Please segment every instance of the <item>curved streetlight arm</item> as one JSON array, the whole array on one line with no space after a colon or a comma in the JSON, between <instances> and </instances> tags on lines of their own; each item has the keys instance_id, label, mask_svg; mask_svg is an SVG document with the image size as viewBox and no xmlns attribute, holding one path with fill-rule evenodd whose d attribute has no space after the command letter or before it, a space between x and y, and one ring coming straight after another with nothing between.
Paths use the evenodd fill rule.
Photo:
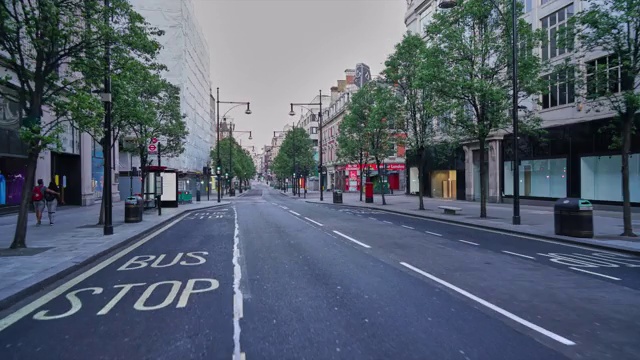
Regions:
<instances>
[{"instance_id":1,"label":"curved streetlight arm","mask_svg":"<svg viewBox=\"0 0 640 360\"><path fill-rule=\"evenodd\" d=\"M245 105L247 106L247 110L244 112L250 115L251 111L249 107L249 103L242 103L224 102L219 102L222 103L228 104L230 103L235 104L237 105L233 106L226 111L222 116L223 118L232 110L243 105ZM249 113L246 112L249 111Z\"/></svg>"}]
</instances>

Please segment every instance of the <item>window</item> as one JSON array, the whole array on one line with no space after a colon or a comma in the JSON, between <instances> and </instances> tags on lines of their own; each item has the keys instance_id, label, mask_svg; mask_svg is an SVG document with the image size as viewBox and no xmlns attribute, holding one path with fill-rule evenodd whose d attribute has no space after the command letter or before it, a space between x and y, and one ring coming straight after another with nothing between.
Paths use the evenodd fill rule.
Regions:
<instances>
[{"instance_id":1,"label":"window","mask_svg":"<svg viewBox=\"0 0 640 360\"><path fill-rule=\"evenodd\" d=\"M561 71L544 76L543 79L548 82L548 92L542 96L542 108L545 109L568 104L575 102L575 91L574 72L572 68Z\"/></svg>"},{"instance_id":2,"label":"window","mask_svg":"<svg viewBox=\"0 0 640 360\"><path fill-rule=\"evenodd\" d=\"M527 13L531 11L532 10L532 6L533 0L520 0L520 1L523 5L523 9L524 13ZM544 1L546 0L542 0L544 5Z\"/></svg>"},{"instance_id":3,"label":"window","mask_svg":"<svg viewBox=\"0 0 640 360\"><path fill-rule=\"evenodd\" d=\"M316 127L311 127L310 132L312 134L317 134L318 132L318 128Z\"/></svg>"},{"instance_id":4,"label":"window","mask_svg":"<svg viewBox=\"0 0 640 360\"><path fill-rule=\"evenodd\" d=\"M604 156L582 157L580 170L581 176L581 197L590 200L619 201L623 200L621 188L621 170L622 160L620 155L613 155L611 156ZM636 153L629 156L630 198L632 202L640 202L640 154Z\"/></svg>"},{"instance_id":5,"label":"window","mask_svg":"<svg viewBox=\"0 0 640 360\"><path fill-rule=\"evenodd\" d=\"M519 172L519 194L525 196L551 198L561 198L566 197L567 181L567 162L565 158L557 159L522 160L518 170ZM503 162L504 170L504 195L513 195L514 162Z\"/></svg>"},{"instance_id":6,"label":"window","mask_svg":"<svg viewBox=\"0 0 640 360\"><path fill-rule=\"evenodd\" d=\"M541 26L546 35L546 39L543 43L542 48L542 59L545 60L551 59L572 50L572 42L568 41L570 47L566 48L558 44L558 34L563 32L567 25L568 19L573 16L574 10L572 5L564 8L541 19Z\"/></svg>"},{"instance_id":7,"label":"window","mask_svg":"<svg viewBox=\"0 0 640 360\"><path fill-rule=\"evenodd\" d=\"M607 93L616 93L620 92L621 80L621 69L619 57L612 55L586 62L587 74L587 89L588 95L594 95L601 96Z\"/></svg>"},{"instance_id":8,"label":"window","mask_svg":"<svg viewBox=\"0 0 640 360\"><path fill-rule=\"evenodd\" d=\"M420 14L420 20L419 24L420 28L420 34L424 36L426 34L425 29L429 21L430 16L431 12L429 8L428 7L425 11Z\"/></svg>"}]
</instances>

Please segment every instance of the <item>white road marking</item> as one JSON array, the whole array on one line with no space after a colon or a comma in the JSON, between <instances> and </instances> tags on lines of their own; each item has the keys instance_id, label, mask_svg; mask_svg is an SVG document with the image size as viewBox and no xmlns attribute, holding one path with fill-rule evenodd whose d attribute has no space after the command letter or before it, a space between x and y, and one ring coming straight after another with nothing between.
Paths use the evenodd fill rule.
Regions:
<instances>
[{"instance_id":1,"label":"white road marking","mask_svg":"<svg viewBox=\"0 0 640 360\"><path fill-rule=\"evenodd\" d=\"M305 219L319 226L323 226L324 225L307 217L305 217Z\"/></svg>"},{"instance_id":2,"label":"white road marking","mask_svg":"<svg viewBox=\"0 0 640 360\"><path fill-rule=\"evenodd\" d=\"M503 253L510 254L512 255L521 257L530 259L535 260L535 258L530 256L525 255L513 252L507 251L502 251Z\"/></svg>"},{"instance_id":3,"label":"white road marking","mask_svg":"<svg viewBox=\"0 0 640 360\"><path fill-rule=\"evenodd\" d=\"M405 225L400 225L403 227L409 229L413 229L411 230L415 229L415 228Z\"/></svg>"},{"instance_id":4,"label":"white road marking","mask_svg":"<svg viewBox=\"0 0 640 360\"><path fill-rule=\"evenodd\" d=\"M382 220L384 221L382 222L389 224L394 224L390 221Z\"/></svg>"},{"instance_id":5,"label":"white road marking","mask_svg":"<svg viewBox=\"0 0 640 360\"><path fill-rule=\"evenodd\" d=\"M300 214L291 210L289 210L289 212L297 216L300 216Z\"/></svg>"},{"instance_id":6,"label":"white road marking","mask_svg":"<svg viewBox=\"0 0 640 360\"><path fill-rule=\"evenodd\" d=\"M373 217L369 217L369 219L374 220L378 221L377 220L377 219Z\"/></svg>"},{"instance_id":7,"label":"white road marking","mask_svg":"<svg viewBox=\"0 0 640 360\"><path fill-rule=\"evenodd\" d=\"M430 279L476 302L508 318L537 332L565 345L575 345L574 342L528 321L512 313L493 304L462 289L435 276L428 273L405 262L400 262L401 265Z\"/></svg>"},{"instance_id":8,"label":"white road marking","mask_svg":"<svg viewBox=\"0 0 640 360\"><path fill-rule=\"evenodd\" d=\"M355 243L363 247L367 248L371 248L370 246L357 240L350 237L346 235L334 230L333 232L338 235L342 236L342 237Z\"/></svg>"},{"instance_id":9,"label":"white road marking","mask_svg":"<svg viewBox=\"0 0 640 360\"><path fill-rule=\"evenodd\" d=\"M57 297L63 294L80 283L123 257L134 250L173 226L184 218L189 214L184 214L165 226L133 244L118 253L83 273L65 283L21 308L13 313L0 320L0 332L13 324L46 304Z\"/></svg>"},{"instance_id":10,"label":"white road marking","mask_svg":"<svg viewBox=\"0 0 640 360\"><path fill-rule=\"evenodd\" d=\"M425 233L436 236L440 236L441 238L442 234L437 233L428 231L425 231Z\"/></svg>"},{"instance_id":11,"label":"white road marking","mask_svg":"<svg viewBox=\"0 0 640 360\"><path fill-rule=\"evenodd\" d=\"M240 283L242 276L241 267L239 261L240 254L239 245L239 227L237 211L234 206L234 218L235 222L233 255L234 277L233 287L234 291L233 304L234 310L233 314L234 334L233 338L234 340L234 350L233 359L240 360L243 358L240 344L240 336L241 330L240 325L240 321L243 317L243 296L240 287Z\"/></svg>"},{"instance_id":12,"label":"white road marking","mask_svg":"<svg viewBox=\"0 0 640 360\"><path fill-rule=\"evenodd\" d=\"M459 240L457 241L472 245L476 246L480 246L478 245L480 244L472 242L464 240Z\"/></svg>"},{"instance_id":13,"label":"white road marking","mask_svg":"<svg viewBox=\"0 0 640 360\"><path fill-rule=\"evenodd\" d=\"M289 208L285 206L280 206L281 208L286 210Z\"/></svg>"},{"instance_id":14,"label":"white road marking","mask_svg":"<svg viewBox=\"0 0 640 360\"><path fill-rule=\"evenodd\" d=\"M204 219L204 216L201 216L200 218L201 220Z\"/></svg>"},{"instance_id":15,"label":"white road marking","mask_svg":"<svg viewBox=\"0 0 640 360\"><path fill-rule=\"evenodd\" d=\"M587 273L598 276L614 280L620 281L622 279L614 277L586 270L572 267L569 267L570 269Z\"/></svg>"},{"instance_id":16,"label":"white road marking","mask_svg":"<svg viewBox=\"0 0 640 360\"><path fill-rule=\"evenodd\" d=\"M211 216L207 217L210 219L213 217Z\"/></svg>"}]
</instances>

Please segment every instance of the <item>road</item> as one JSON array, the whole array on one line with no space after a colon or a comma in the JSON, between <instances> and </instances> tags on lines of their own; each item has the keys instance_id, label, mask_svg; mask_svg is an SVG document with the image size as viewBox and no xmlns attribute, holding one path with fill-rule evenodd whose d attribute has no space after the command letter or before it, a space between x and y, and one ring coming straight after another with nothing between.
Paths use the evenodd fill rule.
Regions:
<instances>
[{"instance_id":1,"label":"road","mask_svg":"<svg viewBox=\"0 0 640 360\"><path fill-rule=\"evenodd\" d=\"M438 359L636 359L640 358L640 258L587 248L531 239L371 210L313 204L281 195L259 183L251 191L232 200L232 205L189 213L152 235L106 256L0 313L0 359Z\"/></svg>"}]
</instances>

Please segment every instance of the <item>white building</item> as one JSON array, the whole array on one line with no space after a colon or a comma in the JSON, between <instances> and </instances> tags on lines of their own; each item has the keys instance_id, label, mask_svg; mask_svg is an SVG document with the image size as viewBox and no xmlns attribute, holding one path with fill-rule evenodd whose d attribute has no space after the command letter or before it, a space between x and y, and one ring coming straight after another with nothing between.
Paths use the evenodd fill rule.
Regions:
<instances>
[{"instance_id":1,"label":"white building","mask_svg":"<svg viewBox=\"0 0 640 360\"><path fill-rule=\"evenodd\" d=\"M209 49L200 26L196 19L192 0L130 0L133 7L153 26L165 31L164 35L158 38L163 47L157 60L166 65L168 69L164 76L169 81L180 88L181 92L180 100L182 113L186 116L186 125L189 133L185 142L185 151L181 156L162 160L162 165L190 175L202 171L203 167L209 165L211 147L215 141L215 125L211 107L212 97L210 87L210 58ZM133 166L139 166L139 162L134 161Z\"/></svg>"},{"instance_id":2,"label":"white building","mask_svg":"<svg viewBox=\"0 0 640 360\"><path fill-rule=\"evenodd\" d=\"M543 120L543 127L547 130L546 141L520 136L520 192L522 198L549 200L565 197L579 197L598 202L619 203L623 200L620 189L621 179L621 158L618 151L610 150L611 138L600 132L613 116L613 112L601 111L589 111L589 104L584 102L574 84L565 80L570 77L552 74L540 74L550 80L549 93L541 97L539 102L532 102L530 106ZM558 29L566 25L568 20L585 6L585 2L570 0L524 0L524 19L529 22L534 30L542 29L549 41L537 51L538 55L554 64L561 62L572 56L572 52L557 46L554 37ZM442 197L443 192L433 191L441 181L452 177L459 182L457 199L479 200L479 147L475 144L466 144L461 151L460 161L453 159L447 167L429 169L430 174L425 191L429 196ZM492 137L488 145L489 201L510 201L513 191L512 137L508 134ZM409 31L421 34L435 12L448 11L437 7L437 0L407 0L408 7L405 16L405 23ZM631 201L640 205L640 142L637 138L632 145L630 163ZM605 53L592 53L585 56L584 61L588 63L609 64ZM619 67L609 66L609 74L620 79Z\"/></svg>"}]
</instances>

